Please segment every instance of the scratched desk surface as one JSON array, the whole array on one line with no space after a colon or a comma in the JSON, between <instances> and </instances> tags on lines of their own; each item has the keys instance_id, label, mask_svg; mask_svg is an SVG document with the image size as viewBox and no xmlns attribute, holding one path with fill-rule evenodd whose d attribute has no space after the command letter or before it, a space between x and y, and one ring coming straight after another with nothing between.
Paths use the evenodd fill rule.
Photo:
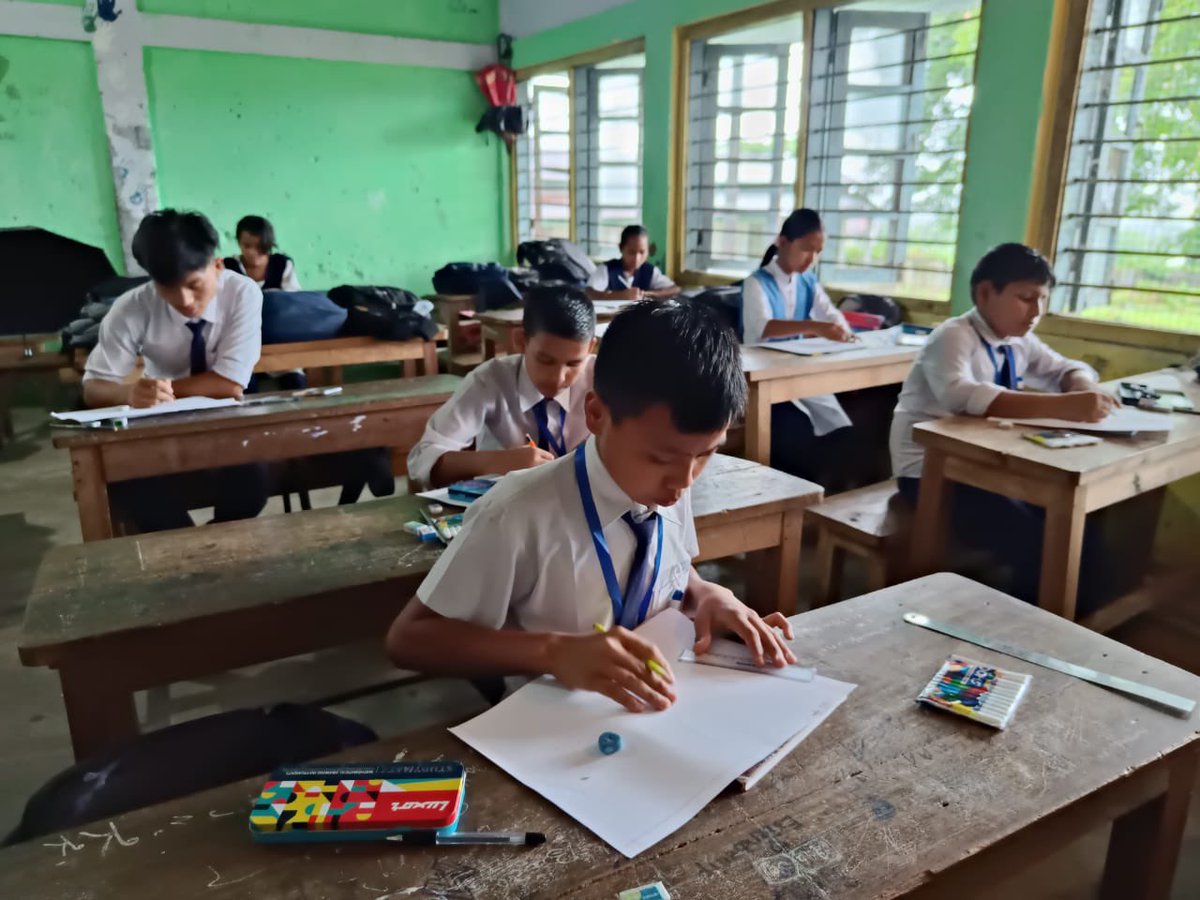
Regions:
<instances>
[{"instance_id":1,"label":"scratched desk surface","mask_svg":"<svg viewBox=\"0 0 1200 900\"><path fill-rule=\"evenodd\" d=\"M662 879L675 897L747 898L758 897L871 898L896 896L918 888L957 864L1087 797L1118 786L1140 770L1194 748L1197 726L1055 672L1034 667L1032 688L1009 730L1000 733L914 704L912 698L951 652L1012 664L1010 659L901 622L902 612L915 611L1193 697L1200 695L1200 679L1078 626L957 576L938 574L797 617L799 654L827 675L860 683L851 697L753 791L719 797L685 827L631 862L438 728L353 750L347 760L462 759L470 768L465 828L542 830L550 837L544 848L516 851L475 848L410 850L381 846L259 846L251 842L246 827L247 806L262 782L258 778L35 841L0 852L0 896L26 899L70 897L391 898L613 898L622 889Z\"/></svg>"}]
</instances>

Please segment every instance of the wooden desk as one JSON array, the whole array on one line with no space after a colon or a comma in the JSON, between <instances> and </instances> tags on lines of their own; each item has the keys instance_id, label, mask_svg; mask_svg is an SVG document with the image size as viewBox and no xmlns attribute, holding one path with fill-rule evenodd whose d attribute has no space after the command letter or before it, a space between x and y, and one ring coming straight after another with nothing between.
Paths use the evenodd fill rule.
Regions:
<instances>
[{"instance_id":1,"label":"wooden desk","mask_svg":"<svg viewBox=\"0 0 1200 900\"><path fill-rule=\"evenodd\" d=\"M926 449L914 530L913 564L917 573L932 571L940 564L948 541L948 481L961 482L1046 508L1039 599L1040 607L1070 619L1074 619L1086 514L1200 472L1200 416L1176 415L1172 432L1129 436L1105 435L1103 444L1052 451L1022 438L1029 428L1002 429L980 417L954 417L916 425L913 436ZM1125 379L1185 390L1199 408L1200 394L1194 375L1182 370L1163 370Z\"/></svg>"},{"instance_id":2,"label":"wooden desk","mask_svg":"<svg viewBox=\"0 0 1200 900\"><path fill-rule=\"evenodd\" d=\"M1200 696L1199 678L956 575L940 574L797 616L799 654L830 676L860 683L845 703L751 792L721 795L677 833L630 861L441 729L429 729L352 750L345 759L371 762L449 758L468 765L470 798L464 829L543 830L550 840L543 848L517 852L492 848L404 849L371 845L255 845L247 835L246 814L264 779L257 778L0 851L0 895L31 900L80 896L139 898L199 896L221 887L221 897L317 897L570 898L611 900L623 889L661 879L673 896L689 898L970 898L1113 820L1101 897L1105 900L1166 900L1172 880L1197 762L1197 726L1056 672L1013 661L1017 670L1033 670L1031 689L1008 731L999 732L916 705L912 699L950 652L965 652L1004 664L1008 659L901 622L901 613L914 610L1188 696Z\"/></svg>"},{"instance_id":3,"label":"wooden desk","mask_svg":"<svg viewBox=\"0 0 1200 900\"><path fill-rule=\"evenodd\" d=\"M254 368L254 372L273 372L297 369L331 368L337 370L332 379L333 383L341 383L341 367L348 365L398 361L403 364L403 373L407 378L418 375L418 362L422 367L421 374L434 375L438 372L436 340L446 338L446 332L443 328L432 342L417 338L405 341L388 341L362 336L263 345L259 361Z\"/></svg>"},{"instance_id":4,"label":"wooden desk","mask_svg":"<svg viewBox=\"0 0 1200 900\"><path fill-rule=\"evenodd\" d=\"M440 553L402 531L403 523L418 517L415 498L407 495L361 504L52 549L42 562L26 611L20 654L24 665L58 669L75 751L79 758L137 733L134 691L359 640L382 636ZM693 502L702 561L745 551L760 554L754 565L764 576L759 606L791 612L795 609L803 509L822 498L820 486L743 460L717 456L694 488Z\"/></svg>"},{"instance_id":5,"label":"wooden desk","mask_svg":"<svg viewBox=\"0 0 1200 900\"><path fill-rule=\"evenodd\" d=\"M481 323L484 360L517 352L515 336L522 329L523 309L505 309L479 313L475 317ZM596 334L597 339L603 335L605 323L609 322L624 308L631 305L633 301L594 301L596 308L597 325Z\"/></svg>"},{"instance_id":6,"label":"wooden desk","mask_svg":"<svg viewBox=\"0 0 1200 900\"><path fill-rule=\"evenodd\" d=\"M420 437L428 418L453 392L461 380L455 376L441 375L349 385L338 396L305 398L284 404L244 406L130 421L129 428L111 432L54 431L53 445L70 451L75 494L84 542L112 538L114 531L109 506L108 485L115 481L254 462L263 462L373 447L393 447L406 452Z\"/></svg>"},{"instance_id":7,"label":"wooden desk","mask_svg":"<svg viewBox=\"0 0 1200 900\"><path fill-rule=\"evenodd\" d=\"M66 359L59 350L45 350L45 346L57 337L53 335L34 335L25 340L0 339L0 447L14 434L11 416L11 404L12 388L17 378L57 373L69 367ZM31 355L26 355L27 349Z\"/></svg>"},{"instance_id":8,"label":"wooden desk","mask_svg":"<svg viewBox=\"0 0 1200 900\"><path fill-rule=\"evenodd\" d=\"M773 404L824 394L843 392L903 382L919 353L919 348L892 345L883 347L871 347L818 357L804 357L759 347L742 347L743 366L749 388L746 422L746 457L767 465L770 460L771 434L771 408Z\"/></svg>"}]
</instances>

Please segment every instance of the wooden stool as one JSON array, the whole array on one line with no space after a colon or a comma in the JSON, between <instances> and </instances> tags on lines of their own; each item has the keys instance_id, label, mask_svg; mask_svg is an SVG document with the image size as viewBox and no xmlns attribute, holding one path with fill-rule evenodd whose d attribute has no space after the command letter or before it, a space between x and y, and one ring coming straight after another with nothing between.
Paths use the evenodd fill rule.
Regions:
<instances>
[{"instance_id":1,"label":"wooden stool","mask_svg":"<svg viewBox=\"0 0 1200 900\"><path fill-rule=\"evenodd\" d=\"M850 553L865 560L867 568L867 590L872 591L886 587L895 571L890 559L896 542L891 539L903 530L900 526L901 515L893 507L892 499L897 493L895 480L890 480L838 494L806 510L806 523L813 523L818 531L819 587L814 608L840 600L841 584L846 553Z\"/></svg>"}]
</instances>

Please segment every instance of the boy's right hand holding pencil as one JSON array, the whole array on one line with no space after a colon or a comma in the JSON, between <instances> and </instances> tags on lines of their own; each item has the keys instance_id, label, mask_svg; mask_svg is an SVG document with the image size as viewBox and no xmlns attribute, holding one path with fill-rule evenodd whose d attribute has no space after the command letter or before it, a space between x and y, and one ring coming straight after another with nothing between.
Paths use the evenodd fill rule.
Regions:
<instances>
[{"instance_id":1,"label":"boy's right hand holding pencil","mask_svg":"<svg viewBox=\"0 0 1200 900\"><path fill-rule=\"evenodd\" d=\"M668 709L676 699L673 687L673 677L668 662L655 645L621 626L600 633L580 635L556 635L549 648L549 672L567 688L601 692L632 712Z\"/></svg>"}]
</instances>

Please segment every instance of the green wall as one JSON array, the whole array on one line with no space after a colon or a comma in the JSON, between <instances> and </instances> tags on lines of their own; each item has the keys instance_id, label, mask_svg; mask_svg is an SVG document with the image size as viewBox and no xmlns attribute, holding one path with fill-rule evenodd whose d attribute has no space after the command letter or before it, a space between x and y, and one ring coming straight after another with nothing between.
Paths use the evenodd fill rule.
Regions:
<instances>
[{"instance_id":1,"label":"green wall","mask_svg":"<svg viewBox=\"0 0 1200 900\"><path fill-rule=\"evenodd\" d=\"M484 103L469 71L361 64L150 48L145 52L161 204L201 209L213 219L228 249L234 248L233 229L238 218L247 213L265 214L275 225L282 250L295 258L298 276L305 287L327 288L346 281L391 283L422 293L431 290L431 272L450 259L492 259L502 252L496 207L502 204L498 140L474 134L473 125Z\"/></svg>"},{"instance_id":2,"label":"green wall","mask_svg":"<svg viewBox=\"0 0 1200 900\"><path fill-rule=\"evenodd\" d=\"M36 226L103 249L115 266L121 267L122 256L108 152L91 45L79 42L35 39L0 35L0 228Z\"/></svg>"},{"instance_id":3,"label":"green wall","mask_svg":"<svg viewBox=\"0 0 1200 900\"><path fill-rule=\"evenodd\" d=\"M164 13L256 23L266 23L438 40L489 43L494 41L498 32L498 0L345 0L341 3L330 0L138 0L138 8L144 12Z\"/></svg>"},{"instance_id":4,"label":"green wall","mask_svg":"<svg viewBox=\"0 0 1200 900\"><path fill-rule=\"evenodd\" d=\"M1033 157L1042 98L1042 83L1054 0L985 0L978 56L976 96L970 125L952 304L957 311L970 305L967 287L972 266L988 247L1005 240L1023 240L1034 164ZM671 62L674 28L756 5L745 0L634 0L597 15L514 41L514 66L526 67L556 60L620 41L644 37L646 45L644 179L643 204L645 223L661 246L667 231L669 171L673 146L671 106Z\"/></svg>"}]
</instances>

